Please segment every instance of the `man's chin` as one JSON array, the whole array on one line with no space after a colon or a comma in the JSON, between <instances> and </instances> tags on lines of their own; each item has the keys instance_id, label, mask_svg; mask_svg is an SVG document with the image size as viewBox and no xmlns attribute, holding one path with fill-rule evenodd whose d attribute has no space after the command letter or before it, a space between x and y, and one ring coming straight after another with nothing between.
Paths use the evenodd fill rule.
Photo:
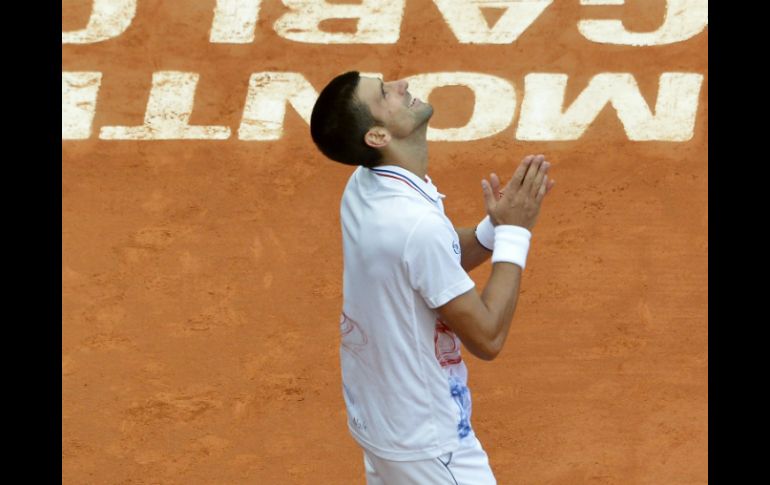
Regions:
<instances>
[{"instance_id":1,"label":"man's chin","mask_svg":"<svg viewBox=\"0 0 770 485\"><path fill-rule=\"evenodd\" d=\"M420 124L427 124L428 122L432 117L434 113L434 111L432 105L426 103L426 105L424 113L420 113Z\"/></svg>"}]
</instances>

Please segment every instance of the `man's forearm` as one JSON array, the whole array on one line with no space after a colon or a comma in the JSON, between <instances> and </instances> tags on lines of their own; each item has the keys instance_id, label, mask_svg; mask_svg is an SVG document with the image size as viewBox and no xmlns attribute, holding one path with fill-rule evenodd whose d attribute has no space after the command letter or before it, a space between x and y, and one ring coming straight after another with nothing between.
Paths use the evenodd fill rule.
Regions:
<instances>
[{"instance_id":1,"label":"man's forearm","mask_svg":"<svg viewBox=\"0 0 770 485\"><path fill-rule=\"evenodd\" d=\"M461 249L461 265L466 272L469 272L491 257L492 251L487 249L479 243L475 235L475 227L470 227L460 228L454 227L459 237Z\"/></svg>"},{"instance_id":2,"label":"man's forearm","mask_svg":"<svg viewBox=\"0 0 770 485\"><path fill-rule=\"evenodd\" d=\"M522 273L521 267L515 264L504 262L499 262L492 265L492 271L481 296L482 300L489 311L495 324L494 338L490 346L496 354L501 351L508 335L518 299Z\"/></svg>"}]
</instances>

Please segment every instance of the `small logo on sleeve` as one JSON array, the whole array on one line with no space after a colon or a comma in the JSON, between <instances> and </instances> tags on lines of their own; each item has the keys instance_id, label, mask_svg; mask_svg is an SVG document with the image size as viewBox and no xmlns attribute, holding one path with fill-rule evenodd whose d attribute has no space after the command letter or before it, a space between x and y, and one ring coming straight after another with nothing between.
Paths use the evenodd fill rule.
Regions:
<instances>
[{"instance_id":1,"label":"small logo on sleeve","mask_svg":"<svg viewBox=\"0 0 770 485\"><path fill-rule=\"evenodd\" d=\"M458 242L457 241L453 241L452 245L453 251L454 249L455 254L460 254L460 247Z\"/></svg>"}]
</instances>

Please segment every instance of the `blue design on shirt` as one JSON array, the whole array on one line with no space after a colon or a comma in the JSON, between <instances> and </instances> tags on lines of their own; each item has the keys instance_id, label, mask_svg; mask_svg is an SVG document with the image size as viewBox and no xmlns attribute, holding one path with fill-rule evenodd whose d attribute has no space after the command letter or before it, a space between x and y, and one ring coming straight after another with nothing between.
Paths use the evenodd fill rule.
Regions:
<instances>
[{"instance_id":1,"label":"blue design on shirt","mask_svg":"<svg viewBox=\"0 0 770 485\"><path fill-rule=\"evenodd\" d=\"M471 404L470 393L468 387L461 382L456 376L449 376L449 381L451 394L458 406L460 411L460 419L458 423L458 436L462 438L466 437L470 432L471 428L470 424Z\"/></svg>"}]
</instances>

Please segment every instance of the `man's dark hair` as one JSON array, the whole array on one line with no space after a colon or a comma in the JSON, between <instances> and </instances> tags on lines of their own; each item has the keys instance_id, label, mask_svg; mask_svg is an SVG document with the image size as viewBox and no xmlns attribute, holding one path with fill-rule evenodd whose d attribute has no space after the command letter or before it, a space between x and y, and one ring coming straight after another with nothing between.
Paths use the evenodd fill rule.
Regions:
<instances>
[{"instance_id":1,"label":"man's dark hair","mask_svg":"<svg viewBox=\"0 0 770 485\"><path fill-rule=\"evenodd\" d=\"M378 165L382 160L382 154L375 148L368 146L364 141L364 136L371 127L381 125L372 115L367 105L356 97L355 92L360 80L360 72L350 71L335 77L321 92L312 110L310 125L312 139L322 153L332 160L349 165L360 165L371 167Z\"/></svg>"}]
</instances>

